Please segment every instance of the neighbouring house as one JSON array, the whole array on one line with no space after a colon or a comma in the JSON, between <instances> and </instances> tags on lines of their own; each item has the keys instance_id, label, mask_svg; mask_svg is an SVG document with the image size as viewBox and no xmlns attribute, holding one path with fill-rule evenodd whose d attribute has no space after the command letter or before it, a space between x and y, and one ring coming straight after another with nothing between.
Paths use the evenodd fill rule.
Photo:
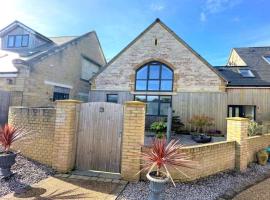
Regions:
<instances>
[{"instance_id":1,"label":"neighbouring house","mask_svg":"<svg viewBox=\"0 0 270 200\"><path fill-rule=\"evenodd\" d=\"M227 94L228 114L229 117L246 117L261 122L265 122L270 121L270 47L247 47L245 48L236 48L232 49L231 53L228 60L227 66L223 67L218 67L218 70L228 82L226 89Z\"/></svg>"},{"instance_id":2,"label":"neighbouring house","mask_svg":"<svg viewBox=\"0 0 270 200\"><path fill-rule=\"evenodd\" d=\"M19 21L15 21L0 31L1 42L0 59L0 90L10 91L11 95L11 105L34 106L51 106L55 100L72 98L84 101L88 101L89 85L89 81L92 76L99 71L100 68L106 64L106 61L96 33L93 31L80 36L47 37L28 27Z\"/></svg>"},{"instance_id":3,"label":"neighbouring house","mask_svg":"<svg viewBox=\"0 0 270 200\"><path fill-rule=\"evenodd\" d=\"M189 121L193 115L199 115L204 114L214 118L216 124L211 128L226 132L226 116L238 116L247 117L260 120L269 120L270 104L269 99L270 89L267 83L267 76L270 72L267 54L259 55L261 58L253 58L257 56L245 55L244 50L234 49L228 63L230 65L238 63L246 67L239 67L226 66L217 68L212 66L169 28L164 23L157 19L144 31L129 44L97 73L90 81L91 89L89 96L89 101L104 101L116 103L123 103L128 100L136 100L146 102L147 106L146 127L155 120L166 117L167 113L168 107L172 106L175 115L179 115L188 129L189 127ZM244 69L252 68L254 77L246 76L249 72ZM255 54L251 49L247 48L246 53L251 54ZM257 66L261 63L264 66Z\"/></svg>"}]
</instances>

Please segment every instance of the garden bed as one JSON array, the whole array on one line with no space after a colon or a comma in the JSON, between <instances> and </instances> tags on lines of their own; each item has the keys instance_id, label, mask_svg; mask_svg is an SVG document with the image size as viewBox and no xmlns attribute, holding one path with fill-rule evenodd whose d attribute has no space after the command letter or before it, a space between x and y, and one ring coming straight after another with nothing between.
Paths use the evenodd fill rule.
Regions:
<instances>
[{"instance_id":1,"label":"garden bed","mask_svg":"<svg viewBox=\"0 0 270 200\"><path fill-rule=\"evenodd\" d=\"M49 176L54 174L54 172L51 168L47 166L26 158L21 155L18 154L16 159L16 163L12 168L12 172L16 173L13 176L6 180L4 179L0 180L0 197L9 193L19 191L26 187L30 185L38 182L48 177Z\"/></svg>"},{"instance_id":2,"label":"garden bed","mask_svg":"<svg viewBox=\"0 0 270 200\"><path fill-rule=\"evenodd\" d=\"M263 166L258 165L253 163L244 173L234 172L236 171L230 171L216 174L199 180L186 183L177 183L175 188L172 183L168 183L163 197L167 200L179 199L184 200L214 200L220 198L226 199L230 199L238 193L245 189L266 178L270 177L270 164ZM144 182L143 181L136 183L129 183L125 189L122 193L117 199L120 200L130 200L141 199L139 200L147 199L149 192L148 187L150 182Z\"/></svg>"}]
</instances>

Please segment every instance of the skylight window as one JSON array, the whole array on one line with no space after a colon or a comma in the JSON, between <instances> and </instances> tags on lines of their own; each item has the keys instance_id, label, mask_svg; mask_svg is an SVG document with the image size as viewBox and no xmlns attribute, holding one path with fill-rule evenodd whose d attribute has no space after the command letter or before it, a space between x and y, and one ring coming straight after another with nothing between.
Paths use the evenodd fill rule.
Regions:
<instances>
[{"instance_id":1,"label":"skylight window","mask_svg":"<svg viewBox=\"0 0 270 200\"><path fill-rule=\"evenodd\" d=\"M264 56L263 58L270 64L270 56Z\"/></svg>"},{"instance_id":2,"label":"skylight window","mask_svg":"<svg viewBox=\"0 0 270 200\"><path fill-rule=\"evenodd\" d=\"M239 73L244 77L255 77L255 76L252 72L251 70L247 69L239 69Z\"/></svg>"}]
</instances>

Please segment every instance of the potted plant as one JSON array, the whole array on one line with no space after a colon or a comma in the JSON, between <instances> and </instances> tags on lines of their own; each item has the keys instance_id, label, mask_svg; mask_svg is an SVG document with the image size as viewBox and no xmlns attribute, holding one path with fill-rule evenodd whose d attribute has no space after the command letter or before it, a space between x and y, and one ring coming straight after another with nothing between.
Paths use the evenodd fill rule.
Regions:
<instances>
[{"instance_id":1,"label":"potted plant","mask_svg":"<svg viewBox=\"0 0 270 200\"><path fill-rule=\"evenodd\" d=\"M143 167L141 171L147 171L147 178L150 182L150 187L149 185L150 191L149 200L160 200L160 194L164 191L165 183L171 180L175 187L175 184L169 170L173 168L187 177L187 175L177 168L182 167L194 168L195 162L190 160L190 157L183 152L178 152L183 146L176 140L171 140L168 144L165 138L160 139L156 138L153 143L153 145L150 151L143 153L142 152Z\"/></svg>"},{"instance_id":2,"label":"potted plant","mask_svg":"<svg viewBox=\"0 0 270 200\"><path fill-rule=\"evenodd\" d=\"M192 139L197 142L200 143L206 143L211 141L212 139L212 137L205 134L206 130L206 128L208 128L213 125L213 118L209 117L205 115L194 115L189 122L195 129L196 130L196 134L192 134Z\"/></svg>"},{"instance_id":3,"label":"potted plant","mask_svg":"<svg viewBox=\"0 0 270 200\"><path fill-rule=\"evenodd\" d=\"M15 164L15 159L17 154L14 152L10 151L10 146L11 148L12 143L16 141L29 132L25 131L24 130L20 128L16 128L10 125L6 124L2 127L0 127L0 144L2 148L2 149L0 152L0 178L6 178L12 175L11 168L12 165Z\"/></svg>"},{"instance_id":4,"label":"potted plant","mask_svg":"<svg viewBox=\"0 0 270 200\"><path fill-rule=\"evenodd\" d=\"M156 121L158 122L153 122L151 125L150 129L155 132L157 138L163 138L167 128L167 123L163 121Z\"/></svg>"}]
</instances>

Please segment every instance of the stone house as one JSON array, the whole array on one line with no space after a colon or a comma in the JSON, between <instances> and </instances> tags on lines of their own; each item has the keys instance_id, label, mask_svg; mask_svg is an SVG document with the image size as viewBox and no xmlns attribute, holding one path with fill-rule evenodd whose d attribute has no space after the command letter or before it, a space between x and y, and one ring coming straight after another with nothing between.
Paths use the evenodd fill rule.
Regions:
<instances>
[{"instance_id":1,"label":"stone house","mask_svg":"<svg viewBox=\"0 0 270 200\"><path fill-rule=\"evenodd\" d=\"M197 115L204 114L215 119L215 124L211 129L220 130L224 133L226 132L226 116L239 116L262 120L267 120L264 116L270 112L269 94L270 94L267 84L262 86L256 85L233 85L231 74L223 73L235 69L231 66L215 67L212 66L169 28L164 23L157 19L110 61L95 75L91 78L90 82L91 90L89 96L89 101L104 101L118 103L122 103L128 100L136 100L146 102L147 108L146 124L150 124L152 121L166 117L167 113L168 107L172 106L175 115L179 115L187 128L190 128L189 121L193 115ZM234 53L230 56L228 65L237 61L242 65L241 59L236 57ZM244 76L242 72L238 71L237 76L242 78L246 82L253 80ZM255 74L258 80L260 79L259 70ZM236 106L240 106L238 114ZM258 95L264 95L262 99Z\"/></svg>"},{"instance_id":2,"label":"stone house","mask_svg":"<svg viewBox=\"0 0 270 200\"><path fill-rule=\"evenodd\" d=\"M89 80L94 74L98 72L100 68L106 64L106 61L96 33L93 31L80 36L47 37L28 27L19 21L15 21L0 31L1 42L0 59L0 90L10 91L11 95L11 105L34 106L51 106L55 100L72 98L77 99L87 102L89 90Z\"/></svg>"}]
</instances>

